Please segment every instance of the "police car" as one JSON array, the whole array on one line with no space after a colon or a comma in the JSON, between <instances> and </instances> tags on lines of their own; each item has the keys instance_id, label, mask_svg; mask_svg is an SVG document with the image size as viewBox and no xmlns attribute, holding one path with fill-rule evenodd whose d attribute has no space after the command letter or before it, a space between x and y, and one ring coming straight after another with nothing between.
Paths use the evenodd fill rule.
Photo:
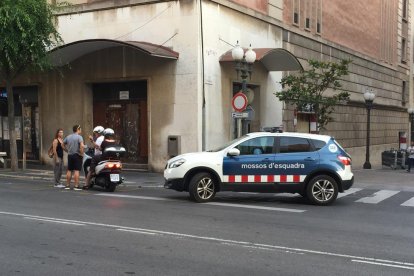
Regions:
<instances>
[{"instance_id":1,"label":"police car","mask_svg":"<svg viewBox=\"0 0 414 276\"><path fill-rule=\"evenodd\" d=\"M260 132L248 134L214 150L203 152L182 154L169 160L164 170L165 188L189 192L190 198L197 202L207 202L213 199L216 193L222 191L233 191L298 193L317 205L329 205L337 198L338 192L343 192L353 186L354 178L351 168L351 158L341 146L332 137L324 135L293 133L277 133Z\"/></svg>"}]
</instances>

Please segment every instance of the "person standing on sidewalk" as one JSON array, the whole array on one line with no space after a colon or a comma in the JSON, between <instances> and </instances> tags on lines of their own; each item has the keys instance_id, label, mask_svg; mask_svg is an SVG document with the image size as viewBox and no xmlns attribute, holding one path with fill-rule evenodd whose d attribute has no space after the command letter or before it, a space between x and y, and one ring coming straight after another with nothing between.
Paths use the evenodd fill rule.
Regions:
<instances>
[{"instance_id":1,"label":"person standing on sidewalk","mask_svg":"<svg viewBox=\"0 0 414 276\"><path fill-rule=\"evenodd\" d=\"M407 172L410 172L411 168L414 164L414 141L412 141L410 146L407 148L408 160L408 167Z\"/></svg>"},{"instance_id":2,"label":"person standing on sidewalk","mask_svg":"<svg viewBox=\"0 0 414 276\"><path fill-rule=\"evenodd\" d=\"M53 148L54 172L55 187L58 188L64 188L65 186L60 183L61 178L63 170L63 129L59 128L56 132L55 137L52 144Z\"/></svg>"},{"instance_id":3,"label":"person standing on sidewalk","mask_svg":"<svg viewBox=\"0 0 414 276\"><path fill-rule=\"evenodd\" d=\"M82 167L82 161L84 150L84 143L83 139L81 135L81 126L76 124L73 128L73 133L65 138L63 142L64 144L64 148L66 148L68 152L68 164L66 176L67 183L65 189L70 189L70 184L73 172L74 180L74 190L81 190L79 187L79 174Z\"/></svg>"}]
</instances>

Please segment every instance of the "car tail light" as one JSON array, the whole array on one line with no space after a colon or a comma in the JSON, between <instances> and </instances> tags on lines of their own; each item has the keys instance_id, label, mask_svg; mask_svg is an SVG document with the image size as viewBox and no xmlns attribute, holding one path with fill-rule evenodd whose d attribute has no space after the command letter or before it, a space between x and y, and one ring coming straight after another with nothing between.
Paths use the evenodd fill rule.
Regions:
<instances>
[{"instance_id":1,"label":"car tail light","mask_svg":"<svg viewBox=\"0 0 414 276\"><path fill-rule=\"evenodd\" d=\"M340 162L346 166L349 165L351 165L351 159L348 157L343 156L339 155L338 158Z\"/></svg>"}]
</instances>

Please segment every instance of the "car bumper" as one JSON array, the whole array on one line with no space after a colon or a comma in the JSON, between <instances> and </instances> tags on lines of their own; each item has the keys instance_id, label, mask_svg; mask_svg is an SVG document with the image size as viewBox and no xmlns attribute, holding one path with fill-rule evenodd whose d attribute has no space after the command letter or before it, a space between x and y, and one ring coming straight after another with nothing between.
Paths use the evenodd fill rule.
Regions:
<instances>
[{"instance_id":1,"label":"car bumper","mask_svg":"<svg viewBox=\"0 0 414 276\"><path fill-rule=\"evenodd\" d=\"M351 176L353 177L349 180L343 180L342 182L342 186L344 190L347 190L353 186L354 180L354 176Z\"/></svg>"},{"instance_id":2,"label":"car bumper","mask_svg":"<svg viewBox=\"0 0 414 276\"><path fill-rule=\"evenodd\" d=\"M184 179L180 178L178 179L165 179L164 188L168 189L172 189L178 191L184 191Z\"/></svg>"}]
</instances>

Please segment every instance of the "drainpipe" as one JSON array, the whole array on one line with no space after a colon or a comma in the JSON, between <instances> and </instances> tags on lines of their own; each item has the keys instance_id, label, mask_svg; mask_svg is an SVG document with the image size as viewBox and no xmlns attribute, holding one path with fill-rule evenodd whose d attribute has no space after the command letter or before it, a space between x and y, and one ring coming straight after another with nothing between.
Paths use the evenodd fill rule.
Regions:
<instances>
[{"instance_id":1,"label":"drainpipe","mask_svg":"<svg viewBox=\"0 0 414 276\"><path fill-rule=\"evenodd\" d=\"M204 43L203 22L203 18L202 1L204 0L198 0L199 9L200 15L200 27L201 57L201 61L202 87L202 139L202 150L205 151L206 149L206 109L205 90L205 81L204 70L205 66L204 57Z\"/></svg>"}]
</instances>

